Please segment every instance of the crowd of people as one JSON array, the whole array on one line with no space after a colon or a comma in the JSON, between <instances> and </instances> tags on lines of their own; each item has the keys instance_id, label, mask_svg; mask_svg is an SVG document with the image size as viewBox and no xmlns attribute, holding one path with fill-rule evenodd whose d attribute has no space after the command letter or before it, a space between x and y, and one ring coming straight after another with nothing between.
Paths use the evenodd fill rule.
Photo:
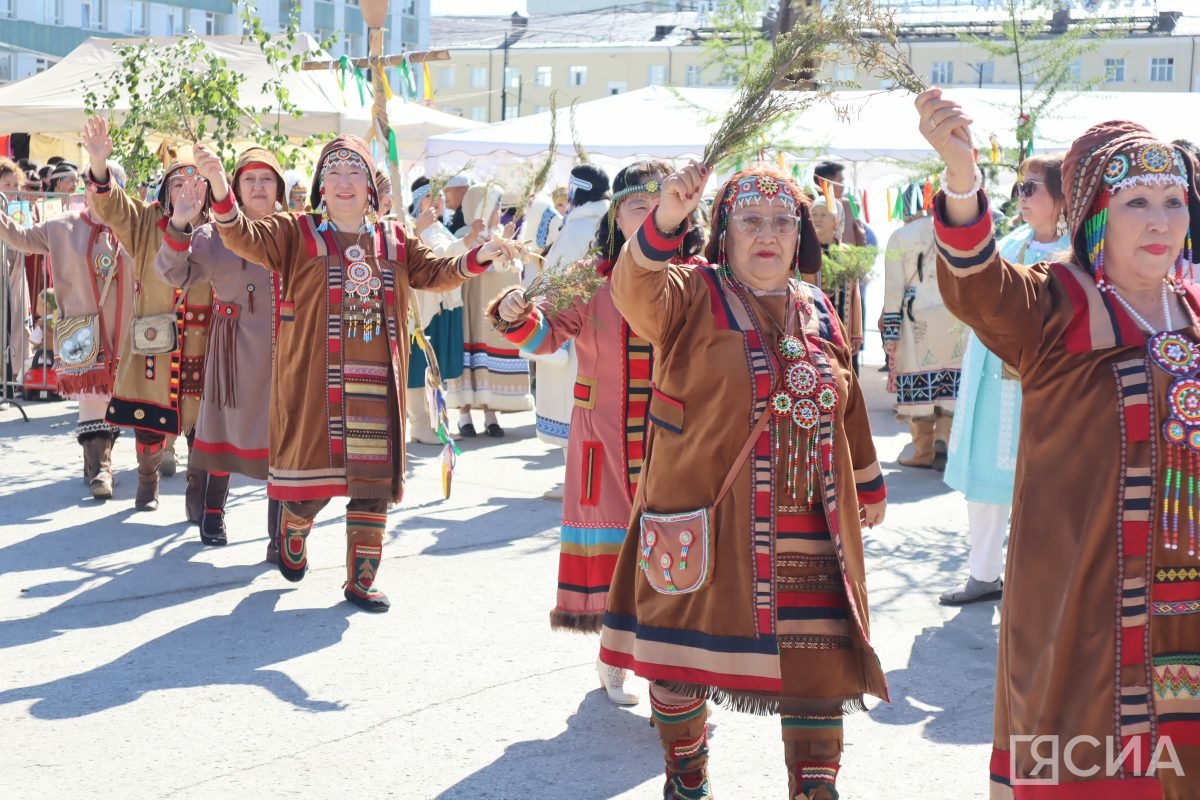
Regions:
<instances>
[{"instance_id":1,"label":"crowd of people","mask_svg":"<svg viewBox=\"0 0 1200 800\"><path fill-rule=\"evenodd\" d=\"M545 496L562 502L557 594L548 619L553 629L598 634L596 672L614 704L640 702L625 686L629 671L648 680L652 721L664 748L666 800L708 799L708 704L779 717L790 799L837 800L845 716L890 693L870 636L864 531L883 522L888 498L860 382L865 276L844 272L847 255L876 241L848 196L842 164L817 164L809 192L778 167L758 162L710 188L711 167L637 160L611 175L591 163L574 166L565 189L525 198L463 175L413 182L408 209L393 209L391 183L361 138L340 135L321 150L310 181L259 146L245 149L230 172L209 149L168 165L149 195L127 189L104 119L95 117L81 135L89 165L53 167L55 192L84 180L83 207L32 224L0 213L10 283L26 283L25 254L47 257L57 304L55 367L62 392L78 400L84 479L96 499L113 498L112 447L121 430L131 430L137 454L136 509L157 510L160 476L177 437L187 440L186 514L206 546L229 542L224 516L232 472L267 482L267 558L289 582L304 579L312 520L335 498L347 497L344 599L367 612L390 608L378 581L388 508L402 498L406 445L445 447L455 437L505 438L501 414L535 410L537 436L566 451L564 483ZM1188 770L1200 768L1200 539L1196 521L1200 504L1200 294L1191 282L1192 240L1200 231L1196 152L1187 142L1163 143L1132 122L1092 127L1062 155L1034 155L1018 165L1014 221L991 209L965 110L934 88L917 97L922 133L946 164L938 192L904 191L901 224L883 249L883 303L878 319L895 411L913 439L900 468L937 470L966 500L968 576L941 596L944 605L1002 601L991 797L1189 798ZM1036 796L1019 788L1047 763L1030 739L1046 734L1075 738L1074 765L1098 766ZM592 287L560 301L528 291L545 270ZM0 191L18 192L33 176L0 159ZM1179 772L1146 770L1164 738L1173 744ZM450 430L442 404L459 415Z\"/></svg>"}]
</instances>

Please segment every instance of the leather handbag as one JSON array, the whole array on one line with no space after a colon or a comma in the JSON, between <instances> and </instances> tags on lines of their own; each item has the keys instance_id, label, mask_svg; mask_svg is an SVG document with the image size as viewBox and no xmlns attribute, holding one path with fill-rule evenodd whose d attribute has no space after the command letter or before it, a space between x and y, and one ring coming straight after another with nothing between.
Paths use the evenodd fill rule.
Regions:
<instances>
[{"instance_id":1,"label":"leather handbag","mask_svg":"<svg viewBox=\"0 0 1200 800\"><path fill-rule=\"evenodd\" d=\"M173 310L169 313L150 315L133 318L131 332L131 349L139 355L159 355L171 352L178 348L177 313L186 298L187 290L182 290Z\"/></svg>"},{"instance_id":2,"label":"leather handbag","mask_svg":"<svg viewBox=\"0 0 1200 800\"><path fill-rule=\"evenodd\" d=\"M66 374L81 373L93 367L99 361L101 337L100 315L97 313L65 317L58 322L55 329L58 344L56 369ZM113 268L105 279L104 287L98 298L97 305L98 313L103 307L113 278L118 269Z\"/></svg>"}]
</instances>

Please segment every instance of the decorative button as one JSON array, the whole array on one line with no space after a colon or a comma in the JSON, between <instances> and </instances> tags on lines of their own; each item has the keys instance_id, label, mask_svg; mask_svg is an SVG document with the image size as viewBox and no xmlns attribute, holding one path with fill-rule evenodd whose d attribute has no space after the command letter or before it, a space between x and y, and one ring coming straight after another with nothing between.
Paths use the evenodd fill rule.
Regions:
<instances>
[{"instance_id":1,"label":"decorative button","mask_svg":"<svg viewBox=\"0 0 1200 800\"><path fill-rule=\"evenodd\" d=\"M657 534L653 531L647 531L645 535L645 541L646 545L650 546L654 546L657 540Z\"/></svg>"},{"instance_id":2,"label":"decorative button","mask_svg":"<svg viewBox=\"0 0 1200 800\"><path fill-rule=\"evenodd\" d=\"M660 564L663 569L669 569L672 564L672 556L668 553L662 553L660 560Z\"/></svg>"},{"instance_id":3,"label":"decorative button","mask_svg":"<svg viewBox=\"0 0 1200 800\"><path fill-rule=\"evenodd\" d=\"M679 536L680 544L686 547L691 545L694 540L694 536L691 531L685 529Z\"/></svg>"},{"instance_id":4,"label":"decorative button","mask_svg":"<svg viewBox=\"0 0 1200 800\"><path fill-rule=\"evenodd\" d=\"M141 420L145 418L145 411L142 409L136 409L133 413L133 417L138 420Z\"/></svg>"}]
</instances>

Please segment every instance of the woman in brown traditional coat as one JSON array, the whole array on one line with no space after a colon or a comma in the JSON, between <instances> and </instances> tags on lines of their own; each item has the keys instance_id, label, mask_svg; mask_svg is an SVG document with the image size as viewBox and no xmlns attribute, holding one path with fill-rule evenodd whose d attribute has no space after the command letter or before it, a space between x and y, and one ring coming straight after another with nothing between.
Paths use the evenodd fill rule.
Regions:
<instances>
[{"instance_id":1,"label":"woman in brown traditional coat","mask_svg":"<svg viewBox=\"0 0 1200 800\"><path fill-rule=\"evenodd\" d=\"M84 479L92 496L100 500L113 497L111 450L120 429L104 420L114 386L122 333L128 322L132 293L129 258L109 228L99 221L89 209L67 212L47 221L22 224L0 211L0 240L18 252L48 257L61 322L56 373L60 392L78 401L79 413L76 435L84 454ZM97 324L75 326L69 320L81 320L95 315ZM0 190L6 189L4 166L0 159ZM116 165L110 165L110 172L117 173ZM122 173L115 180L125 182ZM93 198L89 189L88 202Z\"/></svg>"},{"instance_id":2,"label":"woman in brown traditional coat","mask_svg":"<svg viewBox=\"0 0 1200 800\"><path fill-rule=\"evenodd\" d=\"M317 162L311 194L315 214L276 213L252 222L237 207L218 158L197 147L199 169L212 185L213 209L223 242L231 251L281 275L280 320L271 395L268 493L283 503L283 520L277 537L280 573L288 580L301 581L307 570L307 537L316 515L333 497L349 495L346 517L346 599L364 610L387 611L388 598L374 585L381 559L388 504L401 500L404 469L404 389L410 342L405 326L410 288L445 290L483 272L492 259L512 259L520 252L515 243L495 239L458 258L434 259L423 244L407 237L398 221L377 222L379 206L373 176L374 164L366 143L356 136L341 136L325 145Z\"/></svg>"},{"instance_id":3,"label":"woman in brown traditional coat","mask_svg":"<svg viewBox=\"0 0 1200 800\"><path fill-rule=\"evenodd\" d=\"M864 694L887 698L885 679L869 639L861 526L883 520L885 489L847 337L827 296L794 274L819 270L822 253L809 217L809 201L787 177L767 166L739 172L717 191L707 256L711 266L691 268L668 264L686 233L688 217L700 202L709 169L695 163L665 180L658 207L620 254L611 282L614 302L631 326L654 345L655 360L646 451L631 527L615 568L602 638L601 659L650 679L652 715L665 751L668 800L709 798L705 717L708 698L748 712L781 714L790 798L836 798L835 781L842 752L842 711L862 707Z\"/></svg>"},{"instance_id":4,"label":"woman in brown traditional coat","mask_svg":"<svg viewBox=\"0 0 1200 800\"><path fill-rule=\"evenodd\" d=\"M91 117L81 137L91 161L87 178L93 191L90 208L98 219L107 224L130 256L133 291L132 323L122 331L121 358L106 418L110 424L134 428L138 467L138 485L134 506L139 510L158 509L159 472L168 438L192 432L198 411L211 306L211 290L207 283L195 283L185 293L162 281L154 265L177 194L187 179L195 175L195 165L179 161L169 166L153 204L132 197L111 178L106 162L114 149L105 118ZM148 355L133 332L140 321L172 314L176 317L173 348ZM188 481L188 508L194 509L201 487ZM170 330L157 326L150 328L156 343L170 337Z\"/></svg>"},{"instance_id":5,"label":"woman in brown traditional coat","mask_svg":"<svg viewBox=\"0 0 1200 800\"><path fill-rule=\"evenodd\" d=\"M973 329L985 346L1020 374L1023 404L1000 638L991 775L992 799L1191 800L1197 796L1200 757L1200 498L1195 488L1200 471L1200 288L1182 277L1200 233L1200 206L1192 157L1131 121L1095 125L1072 144L1061 169L1072 250L1066 263L1011 264L998 255L990 210L973 156L969 116L933 88L917 98L922 132L948 165L934 207L940 287L947 306Z\"/></svg>"},{"instance_id":6,"label":"woman in brown traditional coat","mask_svg":"<svg viewBox=\"0 0 1200 800\"><path fill-rule=\"evenodd\" d=\"M228 543L224 516L231 471L261 480L267 479L270 384L264 379L271 371L276 315L276 276L263 267L234 254L224 244L214 224L201 225L208 191L207 183L198 176L187 183L179 195L155 265L165 282L184 289L198 282L212 285L214 301L201 405L193 442L189 449L189 474L204 482L199 526L202 543L219 546ZM233 191L249 220L260 219L284 207L284 174L275 156L261 147L250 147L239 158L232 174ZM276 500L268 501L268 560L274 561L279 508Z\"/></svg>"}]
</instances>

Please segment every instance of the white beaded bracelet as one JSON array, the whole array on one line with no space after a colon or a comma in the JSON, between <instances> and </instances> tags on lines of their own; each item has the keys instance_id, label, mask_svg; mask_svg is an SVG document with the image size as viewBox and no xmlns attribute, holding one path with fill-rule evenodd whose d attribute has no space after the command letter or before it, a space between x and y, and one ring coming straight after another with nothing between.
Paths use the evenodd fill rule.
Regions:
<instances>
[{"instance_id":1,"label":"white beaded bracelet","mask_svg":"<svg viewBox=\"0 0 1200 800\"><path fill-rule=\"evenodd\" d=\"M950 190L947 181L947 173L944 169L940 176L941 192L951 199L966 200L973 199L983 186L983 176L981 171L976 167L974 184L968 192L958 193Z\"/></svg>"}]
</instances>

